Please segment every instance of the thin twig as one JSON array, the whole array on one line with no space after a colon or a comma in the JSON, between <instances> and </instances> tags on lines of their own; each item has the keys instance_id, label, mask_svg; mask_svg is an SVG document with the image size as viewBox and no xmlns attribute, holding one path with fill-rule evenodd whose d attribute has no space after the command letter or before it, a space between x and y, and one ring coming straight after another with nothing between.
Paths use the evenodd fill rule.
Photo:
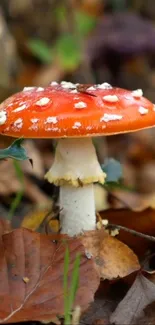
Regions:
<instances>
[{"instance_id":1,"label":"thin twig","mask_svg":"<svg viewBox=\"0 0 155 325\"><path fill-rule=\"evenodd\" d=\"M149 240L153 242L155 242L155 237L153 236L147 235L129 228L119 225L109 223L108 226L109 227L113 227L117 228L121 230L123 230L132 234L133 235L143 238L147 240Z\"/></svg>"}]
</instances>

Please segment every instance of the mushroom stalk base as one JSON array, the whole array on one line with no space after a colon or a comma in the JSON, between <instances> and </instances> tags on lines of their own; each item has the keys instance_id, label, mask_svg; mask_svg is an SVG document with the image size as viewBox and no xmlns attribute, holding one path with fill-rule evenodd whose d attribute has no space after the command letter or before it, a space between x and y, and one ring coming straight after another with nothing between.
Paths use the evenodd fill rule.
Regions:
<instances>
[{"instance_id":1,"label":"mushroom stalk base","mask_svg":"<svg viewBox=\"0 0 155 325\"><path fill-rule=\"evenodd\" d=\"M61 232L72 236L77 235L86 230L93 230L96 226L94 193L93 188L93 183L96 182L104 183L106 175L102 170L97 158L95 149L90 138L84 138L74 139L67 138L58 140L58 144L56 149L54 161L52 166L45 176L45 177L49 182L60 186L60 208L62 209L60 219Z\"/></svg>"},{"instance_id":2,"label":"mushroom stalk base","mask_svg":"<svg viewBox=\"0 0 155 325\"><path fill-rule=\"evenodd\" d=\"M82 187L76 188L70 185L62 186L60 188L60 207L61 211L60 214L61 232L70 235L68 236L73 236L81 233L88 230L94 230L96 226L95 203L94 199L94 195L93 184L89 184Z\"/></svg>"}]
</instances>

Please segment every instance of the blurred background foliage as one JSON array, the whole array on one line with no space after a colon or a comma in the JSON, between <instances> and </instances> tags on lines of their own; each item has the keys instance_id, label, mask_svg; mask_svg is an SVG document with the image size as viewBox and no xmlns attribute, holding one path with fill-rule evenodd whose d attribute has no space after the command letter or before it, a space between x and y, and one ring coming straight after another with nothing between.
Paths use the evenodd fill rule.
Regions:
<instances>
[{"instance_id":1,"label":"blurred background foliage","mask_svg":"<svg viewBox=\"0 0 155 325\"><path fill-rule=\"evenodd\" d=\"M108 82L112 85L131 89L142 88L146 97L155 102L155 0L149 0L7 0L0 0L0 102L15 92L22 90L24 86L46 86L52 81L58 81L65 80L82 83L97 83ZM106 191L101 193L97 191L97 196L101 196L100 209L104 207L136 206L146 202L149 206L155 192L155 151L154 140L155 130L151 130L129 134L100 138L95 141L99 159L102 165L105 158L113 157L121 162L123 167L123 186L134 189L134 192L119 190L115 193ZM44 174L52 163L54 146L52 140L26 140L25 145L29 157L33 159L33 170L28 161L24 161L20 166L14 166L11 160L0 162L0 196L1 200L0 207L1 216L8 217L10 208L14 212L16 206L16 215L13 219L14 225L19 225L23 216L30 212L35 206L39 207L38 218L40 224L45 215L40 212L41 207L47 212L47 207L52 205L51 196L57 199L58 189L44 181ZM10 146L12 139L0 136L0 149ZM112 194L124 197L120 201L111 199ZM21 182L21 169L24 173ZM16 202L21 201L18 208Z\"/></svg>"}]
</instances>

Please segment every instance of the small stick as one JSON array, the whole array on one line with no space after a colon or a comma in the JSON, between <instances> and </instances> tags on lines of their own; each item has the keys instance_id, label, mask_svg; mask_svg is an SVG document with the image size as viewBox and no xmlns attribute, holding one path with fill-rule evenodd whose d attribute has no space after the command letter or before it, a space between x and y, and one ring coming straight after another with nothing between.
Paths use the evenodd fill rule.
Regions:
<instances>
[{"instance_id":1,"label":"small stick","mask_svg":"<svg viewBox=\"0 0 155 325\"><path fill-rule=\"evenodd\" d=\"M111 224L108 224L108 228L110 225L110 227L114 227L119 229L122 230L126 231L132 234L133 235L149 240L153 242L155 242L155 237L153 236L147 235L129 228L119 225L113 224L109 223Z\"/></svg>"}]
</instances>

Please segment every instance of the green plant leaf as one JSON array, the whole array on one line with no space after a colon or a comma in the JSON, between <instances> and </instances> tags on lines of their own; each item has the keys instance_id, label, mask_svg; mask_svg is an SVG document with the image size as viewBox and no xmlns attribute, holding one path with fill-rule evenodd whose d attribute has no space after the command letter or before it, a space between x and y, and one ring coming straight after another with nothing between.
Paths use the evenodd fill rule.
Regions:
<instances>
[{"instance_id":1,"label":"green plant leaf","mask_svg":"<svg viewBox=\"0 0 155 325\"><path fill-rule=\"evenodd\" d=\"M86 36L89 33L95 28L97 21L96 17L94 17L86 13L81 11L77 11L75 15L77 24L77 27L79 32L82 36Z\"/></svg>"},{"instance_id":2,"label":"green plant leaf","mask_svg":"<svg viewBox=\"0 0 155 325\"><path fill-rule=\"evenodd\" d=\"M118 182L122 177L122 168L120 162L112 158L108 158L110 159L106 159L104 164L101 165L102 170L106 173L107 177L106 178L106 183L113 182Z\"/></svg>"},{"instance_id":3,"label":"green plant leaf","mask_svg":"<svg viewBox=\"0 0 155 325\"><path fill-rule=\"evenodd\" d=\"M32 159L31 161L27 155L26 151L21 145L21 144L23 141L24 140L20 138L20 139L15 140L8 148L2 149L0 151L0 159L5 159L10 158L18 160L25 160L29 159L32 164Z\"/></svg>"},{"instance_id":4,"label":"green plant leaf","mask_svg":"<svg viewBox=\"0 0 155 325\"><path fill-rule=\"evenodd\" d=\"M32 39L27 42L27 45L29 49L30 49L33 55L41 61L46 64L48 64L52 62L53 55L52 50L45 42L39 39Z\"/></svg>"},{"instance_id":5,"label":"green plant leaf","mask_svg":"<svg viewBox=\"0 0 155 325\"><path fill-rule=\"evenodd\" d=\"M57 57L58 56L60 64L62 65L62 67L68 70L73 70L77 68L81 61L81 55L76 38L72 35L70 34L63 34L57 41L55 47Z\"/></svg>"},{"instance_id":6,"label":"green plant leaf","mask_svg":"<svg viewBox=\"0 0 155 325\"><path fill-rule=\"evenodd\" d=\"M135 189L131 187L125 185L121 182L106 182L103 186L106 190L110 191L118 189L125 191L132 192L136 191L135 190Z\"/></svg>"}]
</instances>

